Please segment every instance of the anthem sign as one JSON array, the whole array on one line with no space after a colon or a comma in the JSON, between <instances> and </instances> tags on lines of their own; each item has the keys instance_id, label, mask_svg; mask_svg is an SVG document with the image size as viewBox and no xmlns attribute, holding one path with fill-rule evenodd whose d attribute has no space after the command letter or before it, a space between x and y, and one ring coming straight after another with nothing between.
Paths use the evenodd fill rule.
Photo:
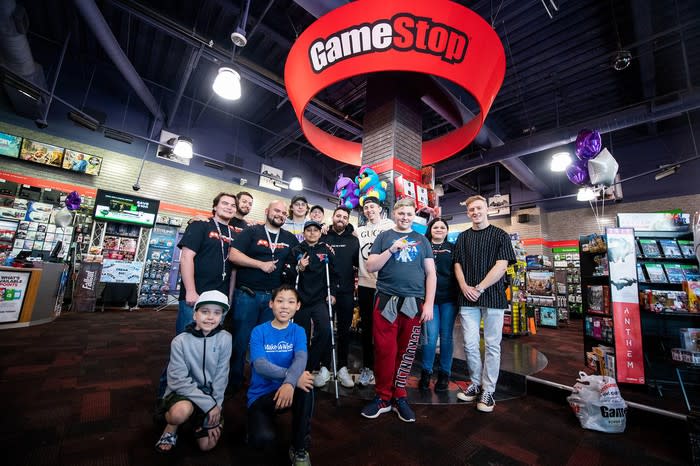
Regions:
<instances>
[{"instance_id":1,"label":"anthem sign","mask_svg":"<svg viewBox=\"0 0 700 466\"><path fill-rule=\"evenodd\" d=\"M361 165L361 144L341 139L318 128L304 117L305 108L318 93L332 84L359 75L387 71L402 71L432 75L451 81L468 91L478 103L480 112L453 131L423 144L423 165L428 165L447 158L467 146L480 130L504 78L505 68L505 55L500 39L487 22L471 10L447 0L383 1L359 0L332 11L308 27L295 43L289 54L285 68L285 82L290 100L306 137L320 151L338 160L355 165Z\"/></svg>"}]
</instances>

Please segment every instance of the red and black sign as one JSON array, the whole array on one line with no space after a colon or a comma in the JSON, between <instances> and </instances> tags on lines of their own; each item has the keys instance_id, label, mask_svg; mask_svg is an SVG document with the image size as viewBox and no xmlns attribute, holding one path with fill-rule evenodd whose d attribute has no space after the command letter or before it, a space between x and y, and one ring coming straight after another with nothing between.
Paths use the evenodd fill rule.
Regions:
<instances>
[{"instance_id":1,"label":"red and black sign","mask_svg":"<svg viewBox=\"0 0 700 466\"><path fill-rule=\"evenodd\" d=\"M471 10L450 1L442 0L389 1L359 0L332 11L315 22L299 37L290 51L285 68L285 81L289 97L306 138L318 149L329 156L346 163L361 165L361 144L348 141L325 132L304 118L304 111L309 102L321 91L334 83L362 74L387 71L402 71L429 74L452 81L470 93L478 103L481 111L472 119L453 131L423 144L423 165L429 165L449 157L468 145L480 130L504 78L505 68L505 55L500 39L487 22Z\"/></svg>"}]
</instances>

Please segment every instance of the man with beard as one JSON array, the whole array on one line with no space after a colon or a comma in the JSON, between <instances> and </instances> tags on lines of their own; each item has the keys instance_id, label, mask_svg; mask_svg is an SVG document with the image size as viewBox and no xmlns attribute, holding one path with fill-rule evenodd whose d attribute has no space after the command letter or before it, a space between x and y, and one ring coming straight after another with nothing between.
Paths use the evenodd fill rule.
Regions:
<instances>
[{"instance_id":1,"label":"man with beard","mask_svg":"<svg viewBox=\"0 0 700 466\"><path fill-rule=\"evenodd\" d=\"M205 221L192 222L187 228L178 246L181 248L180 269L182 281L179 298L179 309L176 324L176 333L181 334L193 318L193 307L203 291L218 290L230 297L230 286L232 267L228 260L229 248L236 234L229 222L236 212L236 196L221 192L213 199L212 218Z\"/></svg>"},{"instance_id":2,"label":"man with beard","mask_svg":"<svg viewBox=\"0 0 700 466\"><path fill-rule=\"evenodd\" d=\"M265 211L266 221L264 225L252 225L243 230L236 238L229 252L229 259L237 267L236 284L233 300L234 305L233 318L233 341L232 360L230 372L231 390L235 391L242 386L246 352L252 330L256 325L272 320L272 312L269 306L272 290L280 286L283 266L291 249L298 244L296 237L291 233L281 228L286 220L287 205L282 200L273 200Z\"/></svg>"},{"instance_id":3,"label":"man with beard","mask_svg":"<svg viewBox=\"0 0 700 466\"><path fill-rule=\"evenodd\" d=\"M350 210L345 207L337 207L333 214L331 227L321 240L333 248L335 252L335 271L338 276L339 286L335 293L336 301L334 308L337 321L337 335L338 365L342 366L337 375L339 383L347 388L354 387L354 382L348 371L348 360L350 337L350 329L353 315L355 274L354 269L358 267L359 257L359 240L353 234L354 227L349 224ZM324 385L329 379L328 370L322 367L318 378L318 384L325 380ZM326 368L329 358L325 357Z\"/></svg>"},{"instance_id":4,"label":"man with beard","mask_svg":"<svg viewBox=\"0 0 700 466\"><path fill-rule=\"evenodd\" d=\"M250 224L243 218L250 213L253 205L253 195L245 191L241 191L236 194L237 204L238 207L236 212L230 222L230 225L234 227L236 233L239 233Z\"/></svg>"}]
</instances>

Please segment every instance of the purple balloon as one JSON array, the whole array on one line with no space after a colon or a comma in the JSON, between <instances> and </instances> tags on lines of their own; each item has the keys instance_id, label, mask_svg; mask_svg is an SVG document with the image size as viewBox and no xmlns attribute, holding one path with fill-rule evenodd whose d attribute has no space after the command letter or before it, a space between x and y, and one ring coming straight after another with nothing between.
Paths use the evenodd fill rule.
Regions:
<instances>
[{"instance_id":1,"label":"purple balloon","mask_svg":"<svg viewBox=\"0 0 700 466\"><path fill-rule=\"evenodd\" d=\"M80 207L81 203L81 198L78 192L74 191L67 195L65 200L65 204L68 209L72 211L76 210Z\"/></svg>"},{"instance_id":2,"label":"purple balloon","mask_svg":"<svg viewBox=\"0 0 700 466\"><path fill-rule=\"evenodd\" d=\"M587 184L589 181L589 174L588 170L587 161L581 160L575 160L566 170L567 178L576 185L581 186Z\"/></svg>"},{"instance_id":3,"label":"purple balloon","mask_svg":"<svg viewBox=\"0 0 700 466\"><path fill-rule=\"evenodd\" d=\"M586 129L582 129L578 134L576 141L576 146L575 153L580 160L588 160L594 158L601 151L602 147L601 134L597 131Z\"/></svg>"}]
</instances>

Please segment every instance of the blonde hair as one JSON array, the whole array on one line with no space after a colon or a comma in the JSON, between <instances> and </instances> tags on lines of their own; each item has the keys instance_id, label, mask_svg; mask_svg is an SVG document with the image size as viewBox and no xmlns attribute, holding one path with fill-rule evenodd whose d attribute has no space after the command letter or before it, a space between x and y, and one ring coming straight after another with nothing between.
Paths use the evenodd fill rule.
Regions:
<instances>
[{"instance_id":1,"label":"blonde hair","mask_svg":"<svg viewBox=\"0 0 700 466\"><path fill-rule=\"evenodd\" d=\"M471 196L464 201L463 205L467 207L472 203L476 201L482 201L487 204L487 200L482 196L478 195L473 195L475 196Z\"/></svg>"},{"instance_id":2,"label":"blonde hair","mask_svg":"<svg viewBox=\"0 0 700 466\"><path fill-rule=\"evenodd\" d=\"M411 207L415 209L416 207L415 201L411 198L406 197L397 201L394 205L394 210L396 210L402 207Z\"/></svg>"}]
</instances>

